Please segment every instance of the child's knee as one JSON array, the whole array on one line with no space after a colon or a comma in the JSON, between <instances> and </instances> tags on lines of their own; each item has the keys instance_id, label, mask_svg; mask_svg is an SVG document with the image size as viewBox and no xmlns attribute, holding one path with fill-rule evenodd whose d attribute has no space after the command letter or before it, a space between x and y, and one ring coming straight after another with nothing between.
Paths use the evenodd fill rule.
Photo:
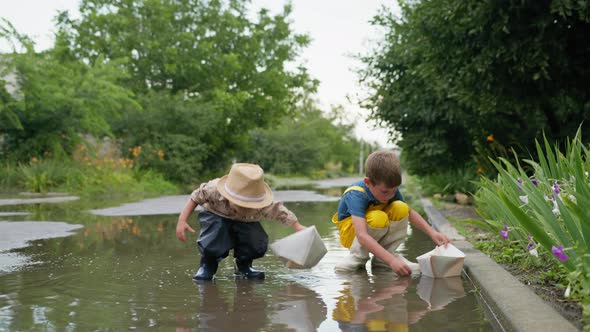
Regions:
<instances>
[{"instance_id":1,"label":"child's knee","mask_svg":"<svg viewBox=\"0 0 590 332\"><path fill-rule=\"evenodd\" d=\"M370 211L366 213L366 221L368 226L375 228L385 228L389 227L389 219L388 215L384 211L378 210L373 210L375 211Z\"/></svg>"},{"instance_id":2,"label":"child's knee","mask_svg":"<svg viewBox=\"0 0 590 332\"><path fill-rule=\"evenodd\" d=\"M395 201L390 204L390 205L386 207L385 211L387 214L389 220L394 221L399 221L409 216L409 211L410 213L409 207L405 202L399 201Z\"/></svg>"}]
</instances>

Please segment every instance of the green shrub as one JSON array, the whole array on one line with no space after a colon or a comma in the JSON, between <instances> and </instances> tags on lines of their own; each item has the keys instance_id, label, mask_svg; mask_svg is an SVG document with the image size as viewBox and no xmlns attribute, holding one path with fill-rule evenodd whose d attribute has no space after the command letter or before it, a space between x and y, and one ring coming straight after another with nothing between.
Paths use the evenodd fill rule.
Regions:
<instances>
[{"instance_id":1,"label":"green shrub","mask_svg":"<svg viewBox=\"0 0 590 332\"><path fill-rule=\"evenodd\" d=\"M6 162L0 169L0 187L7 189L8 188L14 188L18 186L19 182L19 170L15 163L10 162Z\"/></svg>"},{"instance_id":2,"label":"green shrub","mask_svg":"<svg viewBox=\"0 0 590 332\"><path fill-rule=\"evenodd\" d=\"M432 195L437 193L445 195L446 194L453 194L458 192L465 193L475 193L477 186L474 182L478 179L477 171L475 167L470 165L464 167L447 171L441 171L436 173L432 173L428 175L421 176L419 180L422 188L423 194L428 195Z\"/></svg>"},{"instance_id":3,"label":"green shrub","mask_svg":"<svg viewBox=\"0 0 590 332\"><path fill-rule=\"evenodd\" d=\"M70 162L59 162L51 159L45 160L40 160L33 158L29 164L22 164L18 167L19 177L19 184L28 190L34 192L45 193L66 183L69 176L72 172L72 168Z\"/></svg>"}]
</instances>

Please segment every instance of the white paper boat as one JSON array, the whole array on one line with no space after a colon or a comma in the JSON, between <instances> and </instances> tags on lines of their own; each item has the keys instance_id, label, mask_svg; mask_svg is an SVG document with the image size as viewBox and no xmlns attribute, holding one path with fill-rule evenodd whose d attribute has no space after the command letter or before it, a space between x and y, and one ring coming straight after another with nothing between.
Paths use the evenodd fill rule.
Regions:
<instances>
[{"instance_id":1,"label":"white paper boat","mask_svg":"<svg viewBox=\"0 0 590 332\"><path fill-rule=\"evenodd\" d=\"M457 299L466 295L463 286L463 280L459 276L443 278L434 278L424 275L422 275L417 286L417 293L421 299L428 303L429 309L434 310L442 309L447 305Z\"/></svg>"},{"instance_id":2,"label":"white paper boat","mask_svg":"<svg viewBox=\"0 0 590 332\"><path fill-rule=\"evenodd\" d=\"M287 266L291 268L310 268L316 265L323 257L328 252L315 226L311 226L292 234L271 244L270 247L276 256L287 262Z\"/></svg>"},{"instance_id":3,"label":"white paper boat","mask_svg":"<svg viewBox=\"0 0 590 332\"><path fill-rule=\"evenodd\" d=\"M444 246L438 246L433 250L422 255L416 258L420 267L422 274L434 278L450 277L455 276L460 276L464 264L465 254L454 246L449 243L446 248Z\"/></svg>"}]
</instances>

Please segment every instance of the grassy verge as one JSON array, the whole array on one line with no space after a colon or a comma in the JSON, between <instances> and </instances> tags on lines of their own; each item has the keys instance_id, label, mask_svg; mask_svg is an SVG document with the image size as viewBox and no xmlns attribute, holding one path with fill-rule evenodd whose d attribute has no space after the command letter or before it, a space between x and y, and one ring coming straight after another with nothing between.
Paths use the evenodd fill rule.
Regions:
<instances>
[{"instance_id":1,"label":"grassy verge","mask_svg":"<svg viewBox=\"0 0 590 332\"><path fill-rule=\"evenodd\" d=\"M150 171L145 171L138 168L130 161L121 159L86 160L82 162L75 160L38 160L34 159L25 164L7 163L0 167L0 186L3 190L12 192L25 191L38 193L57 192L63 192L84 197L115 193L123 195L128 194L170 194L179 192L177 186L166 180L160 174Z\"/></svg>"},{"instance_id":2,"label":"grassy verge","mask_svg":"<svg viewBox=\"0 0 590 332\"><path fill-rule=\"evenodd\" d=\"M564 295L569 283L568 278L568 272L563 265L559 264L545 250L538 250L538 256L534 256L522 248L522 245L515 241L504 240L499 236L480 226L481 221L477 219L467 219L448 216L448 219L458 231L462 235L479 250L487 255L520 280L523 284L528 286L539 296L547 302L565 317L580 329L583 329L581 300L574 295L567 298ZM435 204L443 213L447 205L439 202Z\"/></svg>"}]
</instances>

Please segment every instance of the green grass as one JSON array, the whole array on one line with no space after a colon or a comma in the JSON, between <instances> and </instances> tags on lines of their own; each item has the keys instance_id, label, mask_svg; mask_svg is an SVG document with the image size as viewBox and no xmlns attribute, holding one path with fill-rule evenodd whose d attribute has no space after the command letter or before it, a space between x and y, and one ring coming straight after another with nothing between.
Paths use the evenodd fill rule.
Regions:
<instances>
[{"instance_id":1,"label":"green grass","mask_svg":"<svg viewBox=\"0 0 590 332\"><path fill-rule=\"evenodd\" d=\"M110 193L125 194L135 194L139 193L154 194L170 194L179 192L178 186L164 179L163 175L150 171L145 171L108 163L88 163L84 164L71 160L57 160L48 159L44 160L34 160L25 164L7 163L0 168L0 183L5 190L16 191L26 191L39 193L56 192L66 192L70 194L81 196L92 196Z\"/></svg>"}]
</instances>

